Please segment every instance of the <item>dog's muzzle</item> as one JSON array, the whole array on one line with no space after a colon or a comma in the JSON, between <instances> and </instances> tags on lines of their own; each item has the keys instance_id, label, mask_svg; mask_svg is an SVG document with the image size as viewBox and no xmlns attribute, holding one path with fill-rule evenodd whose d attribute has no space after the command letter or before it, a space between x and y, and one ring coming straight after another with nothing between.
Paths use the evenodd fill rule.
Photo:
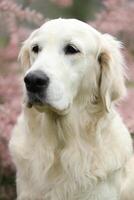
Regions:
<instances>
[{"instance_id":1,"label":"dog's muzzle","mask_svg":"<svg viewBox=\"0 0 134 200\"><path fill-rule=\"evenodd\" d=\"M40 70L36 70L32 72L29 72L24 78L24 80L27 92L28 98L28 103L32 105L35 104L35 105L39 105L43 104L44 98L45 100L46 92L47 88L49 84L49 79L47 75L43 72Z\"/></svg>"}]
</instances>

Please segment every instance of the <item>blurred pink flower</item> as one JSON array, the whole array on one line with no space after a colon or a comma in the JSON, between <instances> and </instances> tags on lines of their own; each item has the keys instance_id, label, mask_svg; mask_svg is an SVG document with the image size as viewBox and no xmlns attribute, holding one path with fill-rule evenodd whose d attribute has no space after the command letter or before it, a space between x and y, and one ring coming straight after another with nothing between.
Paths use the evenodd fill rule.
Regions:
<instances>
[{"instance_id":1,"label":"blurred pink flower","mask_svg":"<svg viewBox=\"0 0 134 200\"><path fill-rule=\"evenodd\" d=\"M28 8L23 9L21 5L17 4L15 1L11 0L1 0L0 3L0 11L5 13L8 15L5 17L9 16L9 19L12 15L13 16L18 19L22 21L24 20L35 23L35 24L40 25L43 23L44 19L43 15L34 10L30 10L30 8L26 7Z\"/></svg>"},{"instance_id":2,"label":"blurred pink flower","mask_svg":"<svg viewBox=\"0 0 134 200\"><path fill-rule=\"evenodd\" d=\"M16 58L18 51L18 47L21 40L20 39L19 30L21 26L18 22L20 21L24 21L24 20L28 22L33 23L39 26L39 25L43 24L44 20L44 19L43 15L34 10L30 10L30 8L26 7L25 9L20 5L13 0L1 0L0 3L0 10L1 14L0 16L2 20L2 25L7 27L5 29L9 34L10 38L9 39L9 43L7 48L0 50L0 57L6 57L2 53L5 49L6 56L7 54L7 59L10 58ZM14 49L14 51L11 50ZM24 41L24 38L23 39Z\"/></svg>"},{"instance_id":3,"label":"blurred pink flower","mask_svg":"<svg viewBox=\"0 0 134 200\"><path fill-rule=\"evenodd\" d=\"M21 93L22 95L21 88L20 79L21 79L20 75L16 73L18 66L16 63L13 63L9 65L9 62L6 67L6 69L3 75L1 75L0 80L0 144L3 142L1 141L5 141L5 145L9 139L12 128L16 122L17 115L20 113L22 100L21 99ZM1 156L5 159L2 159L5 164L6 158L0 150L0 158ZM7 74L7 75L4 74L8 73Z\"/></svg>"},{"instance_id":4,"label":"blurred pink flower","mask_svg":"<svg viewBox=\"0 0 134 200\"><path fill-rule=\"evenodd\" d=\"M130 90L129 88L128 93L126 97L121 103L118 107L118 109L120 112L123 119L125 123L129 129L130 132L133 133L134 133L134 88L131 89Z\"/></svg>"}]
</instances>

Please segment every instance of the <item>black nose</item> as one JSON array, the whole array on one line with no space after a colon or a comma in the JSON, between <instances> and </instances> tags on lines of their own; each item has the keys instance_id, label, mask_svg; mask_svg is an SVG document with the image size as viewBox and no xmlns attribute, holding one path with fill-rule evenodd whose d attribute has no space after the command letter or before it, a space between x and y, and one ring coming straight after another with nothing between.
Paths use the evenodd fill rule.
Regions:
<instances>
[{"instance_id":1,"label":"black nose","mask_svg":"<svg viewBox=\"0 0 134 200\"><path fill-rule=\"evenodd\" d=\"M46 89L49 83L49 79L45 73L39 70L35 70L37 71L30 72L25 76L24 80L27 90L31 92L40 92L45 89Z\"/></svg>"}]
</instances>

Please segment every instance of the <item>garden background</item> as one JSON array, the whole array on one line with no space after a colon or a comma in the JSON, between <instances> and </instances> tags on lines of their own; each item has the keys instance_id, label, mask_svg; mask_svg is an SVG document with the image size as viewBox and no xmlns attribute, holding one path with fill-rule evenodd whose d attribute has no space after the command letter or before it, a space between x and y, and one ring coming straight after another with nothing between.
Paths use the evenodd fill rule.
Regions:
<instances>
[{"instance_id":1,"label":"garden background","mask_svg":"<svg viewBox=\"0 0 134 200\"><path fill-rule=\"evenodd\" d=\"M122 50L126 60L128 79L125 81L128 88L128 93L124 100L118 105L118 108L124 121L129 129L133 138L134 128L134 0L0 0L0 200L12 200L16 198L15 185L15 170L8 152L8 141L9 141L12 129L21 110L22 98L21 82L22 78L21 73L21 68L19 62L17 61L18 53L22 43L33 30L38 27L46 21L50 19L59 17L72 18L76 18L84 21L90 24L103 33L107 32L113 35L123 42L124 46L123 50Z\"/></svg>"}]
</instances>

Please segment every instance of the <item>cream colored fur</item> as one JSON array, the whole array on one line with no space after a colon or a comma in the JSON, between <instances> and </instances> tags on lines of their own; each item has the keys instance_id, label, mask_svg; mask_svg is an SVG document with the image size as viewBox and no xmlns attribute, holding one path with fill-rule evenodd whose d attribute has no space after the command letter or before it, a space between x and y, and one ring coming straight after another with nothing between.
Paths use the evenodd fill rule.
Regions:
<instances>
[{"instance_id":1,"label":"cream colored fur","mask_svg":"<svg viewBox=\"0 0 134 200\"><path fill-rule=\"evenodd\" d=\"M56 78L59 80L57 88L61 83L67 89L62 91L64 95L60 101L56 101L51 102L49 107L40 108L35 107L27 108L26 103L23 106L23 110L13 131L9 146L11 154L17 170L17 200L120 200L121 184L125 177L124 167L132 154L132 145L129 133L116 110L114 105L117 100L122 97L125 92L123 59L120 50L120 43L109 35L100 33L88 25L77 20L69 19L56 19L48 22L30 36L22 48L20 55L21 61L26 73L44 65L50 66L49 69L44 67L43 69L47 74L52 74L56 71ZM66 40L71 36L81 46L82 52L80 56L70 57L61 56L61 53L54 53L54 49L63 39L63 35ZM42 38L42 44L44 45L43 37L47 37L48 45L41 56L35 57L31 54L30 49L31 41L38 40L39 34ZM71 87L66 84L72 81L70 77L73 73L77 73L77 78ZM51 88L49 94L52 100L53 94ZM27 96L24 88L24 96L26 102ZM50 56L46 53L51 49ZM66 94L67 90L68 98L65 98ZM57 86L53 85L50 87L54 88ZM56 68L51 68L53 64ZM60 78L64 76L68 78Z\"/></svg>"}]
</instances>

